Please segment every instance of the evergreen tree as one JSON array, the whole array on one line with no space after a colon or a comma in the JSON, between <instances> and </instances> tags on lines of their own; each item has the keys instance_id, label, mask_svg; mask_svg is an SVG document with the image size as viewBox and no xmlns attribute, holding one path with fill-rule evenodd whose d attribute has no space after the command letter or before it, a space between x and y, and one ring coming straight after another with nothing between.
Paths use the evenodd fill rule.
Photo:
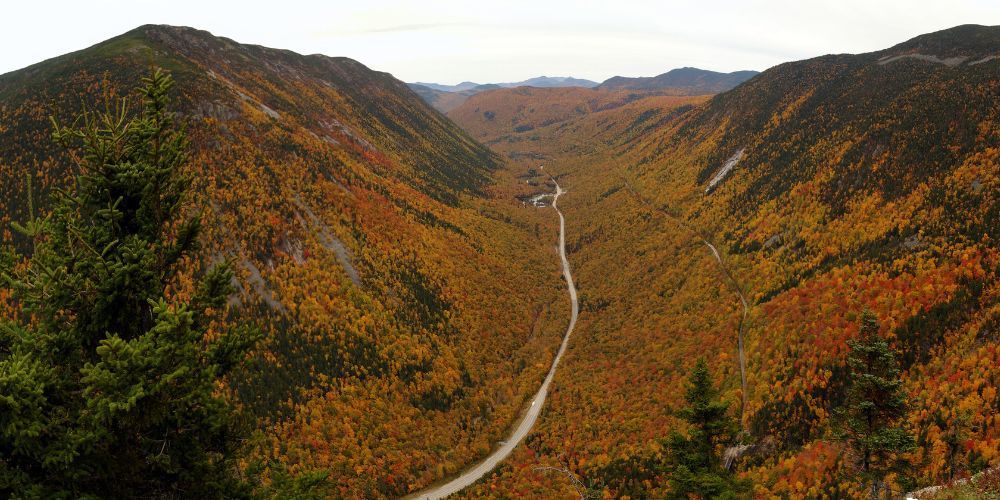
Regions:
<instances>
[{"instance_id":1,"label":"evergreen tree","mask_svg":"<svg viewBox=\"0 0 1000 500\"><path fill-rule=\"evenodd\" d=\"M714 385L705 360L700 358L690 376L685 395L687 406L678 412L678 416L690 424L687 438L676 432L672 432L667 441L668 454L668 470L671 475L671 498L688 498L692 495L702 498L733 498L748 491L748 484L738 479L723 467L721 453L725 446L733 442L738 431L738 425L728 412L729 405L720 399L719 392Z\"/></svg>"},{"instance_id":2,"label":"evergreen tree","mask_svg":"<svg viewBox=\"0 0 1000 500\"><path fill-rule=\"evenodd\" d=\"M840 438L847 444L858 475L867 486L873 499L879 497L885 485L885 477L892 472L902 472L907 464L897 456L915 447L913 439L901 425L907 410L907 402L902 390L902 383L896 357L889 345L879 334L878 318L871 312L866 310L861 317L859 338L848 342L851 350L847 360L850 379L844 408L837 412Z\"/></svg>"},{"instance_id":3,"label":"evergreen tree","mask_svg":"<svg viewBox=\"0 0 1000 500\"><path fill-rule=\"evenodd\" d=\"M195 253L200 219L182 217L183 196L190 180L180 170L188 160L188 142L167 107L172 78L156 69L140 89L141 105L137 113L131 113L127 98L110 105L102 112L85 111L71 127L54 122L54 139L68 150L80 170L73 188L56 193L50 215L15 227L35 242L27 265L3 275L21 307L20 321L0 324L0 495L26 497L181 497L204 498L246 495L250 490L238 476L235 462L246 427L218 388L219 379L242 360L257 336L249 328L209 328L230 295L232 274L226 264L205 271L188 301L166 297L165 290L177 277L183 259Z\"/></svg>"}]
</instances>

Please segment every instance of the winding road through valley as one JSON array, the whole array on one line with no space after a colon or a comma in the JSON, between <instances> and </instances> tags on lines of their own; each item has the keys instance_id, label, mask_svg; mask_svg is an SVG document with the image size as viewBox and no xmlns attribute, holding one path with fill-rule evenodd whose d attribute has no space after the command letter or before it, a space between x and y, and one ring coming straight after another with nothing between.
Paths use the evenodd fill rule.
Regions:
<instances>
[{"instance_id":1,"label":"winding road through valley","mask_svg":"<svg viewBox=\"0 0 1000 500\"><path fill-rule=\"evenodd\" d=\"M560 347L544 380L505 442L482 461L470 467L458 476L441 485L433 486L426 490L407 497L419 499L441 499L458 492L474 483L492 470L502 461L509 456L520 442L524 439L534 426L540 414L559 363L567 348L570 337L576 323L579 311L577 293L566 254L565 243L565 218L557 206L558 197L565 192L553 178L552 181L556 187L552 205L559 215L559 242L558 246L564 278L566 282L571 303L571 317Z\"/></svg>"}]
</instances>

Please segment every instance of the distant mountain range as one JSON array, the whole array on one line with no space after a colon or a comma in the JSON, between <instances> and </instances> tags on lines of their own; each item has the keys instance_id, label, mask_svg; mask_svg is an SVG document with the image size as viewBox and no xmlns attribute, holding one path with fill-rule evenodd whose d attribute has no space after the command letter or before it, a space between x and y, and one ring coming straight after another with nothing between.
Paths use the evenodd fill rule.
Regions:
<instances>
[{"instance_id":1,"label":"distant mountain range","mask_svg":"<svg viewBox=\"0 0 1000 500\"><path fill-rule=\"evenodd\" d=\"M527 87L547 88L576 87L615 91L626 90L654 92L672 95L704 95L722 93L760 73L756 71L740 71L729 73L723 73L689 67L680 68L652 77L638 77L634 78L615 76L599 84L593 81L568 77L549 77L543 76L517 82L480 84L468 81L453 85L420 82L407 84L410 88L426 101L441 112L446 113L460 106L471 96L485 91L504 88Z\"/></svg>"},{"instance_id":2,"label":"distant mountain range","mask_svg":"<svg viewBox=\"0 0 1000 500\"><path fill-rule=\"evenodd\" d=\"M700 95L720 93L731 89L757 75L758 71L738 71L730 73L722 73L690 67L685 67L672 70L653 77L639 77L633 78L618 76L613 77L600 84L597 88L611 90L675 90L687 95Z\"/></svg>"},{"instance_id":3,"label":"distant mountain range","mask_svg":"<svg viewBox=\"0 0 1000 500\"><path fill-rule=\"evenodd\" d=\"M445 85L434 83L416 82L411 85L420 85L435 90L446 92L459 92L473 90L482 91L497 88L509 88L525 86L540 87L544 88L551 87L579 87L590 88L598 86L600 83L589 80L570 77L555 77L542 76L516 82L494 83L483 84L467 81L454 85Z\"/></svg>"},{"instance_id":4,"label":"distant mountain range","mask_svg":"<svg viewBox=\"0 0 1000 500\"><path fill-rule=\"evenodd\" d=\"M452 86L434 84L412 83L407 83L408 87L418 95L426 102L441 112L446 113L459 106L463 103L471 96L483 91L504 88L499 85L493 84L480 85L469 82L465 82ZM441 90L441 88L451 88L457 90Z\"/></svg>"},{"instance_id":5,"label":"distant mountain range","mask_svg":"<svg viewBox=\"0 0 1000 500\"><path fill-rule=\"evenodd\" d=\"M517 82L479 84L468 80L455 85L445 85L425 82L409 83L408 86L428 103L443 113L446 113L459 106L469 97L483 91L524 86L545 88L568 87L575 87L592 88L597 86L598 82L570 77L553 77L541 76Z\"/></svg>"}]
</instances>

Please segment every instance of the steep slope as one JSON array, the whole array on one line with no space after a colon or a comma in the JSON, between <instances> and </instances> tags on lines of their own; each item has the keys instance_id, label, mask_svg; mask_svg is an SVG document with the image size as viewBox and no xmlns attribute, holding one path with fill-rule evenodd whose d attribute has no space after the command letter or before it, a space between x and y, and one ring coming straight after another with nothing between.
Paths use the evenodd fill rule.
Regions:
<instances>
[{"instance_id":1,"label":"steep slope","mask_svg":"<svg viewBox=\"0 0 1000 500\"><path fill-rule=\"evenodd\" d=\"M331 496L368 497L397 496L435 481L485 454L503 434L546 373L568 319L557 256L551 251L558 227L553 216L496 196L493 185L510 177L496 157L431 108L401 82L349 59L295 53L238 43L190 28L146 25L96 46L0 76L0 221L4 241L26 250L31 246L10 231L10 222L28 219L30 178L36 204L44 212L46 195L73 179L72 160L51 146L48 115L69 121L84 105L99 105L129 93L153 64L170 69L178 82L174 102L192 140L190 210L204 214L203 263L231 259L240 276L229 316L262 324L268 336L241 374L226 386L259 421L263 433L254 455L283 463L293 474L316 468L331 473ZM169 292L181 296L191 293L189 280L180 280ZM11 314L8 293L0 289L0 315Z\"/></svg>"},{"instance_id":2,"label":"steep slope","mask_svg":"<svg viewBox=\"0 0 1000 500\"><path fill-rule=\"evenodd\" d=\"M468 497L499 491L541 495L573 494L569 480L535 470L538 464L568 469L585 483L618 495L663 495L666 484L660 438L680 425L671 412L681 402L684 373L700 355L707 358L738 415L741 398L736 334L745 327L748 387L742 421L751 450L739 465L761 496L853 496L861 493L845 467L842 447L831 438L831 415L844 398L846 341L856 335L859 311L872 308L902 359L905 389L912 403L908 425L919 446L911 456L913 487L930 485L1000 464L1000 380L994 367L1000 365L1000 289L995 228L999 227L1000 91L1000 27L959 26L870 54L825 56L776 66L734 89L692 107L645 98L595 112L575 113L572 101L561 104L561 119L517 132L525 109L540 109L546 99L516 101L515 109L500 110L482 103L490 94L475 97L448 115L527 171L543 163L567 191L559 202L568 219L567 242L580 296L580 320L548 405L527 447ZM750 302L747 323L729 277L734 277ZM714 243L727 269L721 268L701 239Z\"/></svg>"},{"instance_id":3,"label":"steep slope","mask_svg":"<svg viewBox=\"0 0 1000 500\"><path fill-rule=\"evenodd\" d=\"M723 73L689 67L684 67L671 70L665 73L652 77L629 77L615 76L601 83L597 88L607 90L637 90L656 91L678 95L699 95L714 94L727 91L760 73L756 71L738 71L730 73Z\"/></svg>"}]
</instances>

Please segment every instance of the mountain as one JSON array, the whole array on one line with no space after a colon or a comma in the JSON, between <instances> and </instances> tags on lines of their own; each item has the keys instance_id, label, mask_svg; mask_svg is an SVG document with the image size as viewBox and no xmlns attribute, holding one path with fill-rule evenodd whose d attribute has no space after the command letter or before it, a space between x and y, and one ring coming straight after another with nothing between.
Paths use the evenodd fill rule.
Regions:
<instances>
[{"instance_id":1,"label":"mountain","mask_svg":"<svg viewBox=\"0 0 1000 500\"><path fill-rule=\"evenodd\" d=\"M530 113L539 107L544 107L551 111L566 104L575 109L578 99L587 100L591 108L599 101L601 106L615 106L643 97L642 93L653 92L666 95L691 96L714 94L728 90L759 73L751 71L744 71L725 74L691 68L680 68L652 78L634 78L614 77L599 85L595 82L567 77L539 77L520 82L480 85L469 82L450 87L433 84L409 84L414 91L442 113L449 114L460 107L471 97L487 90L508 89L489 97L490 112L504 114L515 109L522 114L529 109L517 104L522 101L540 101L542 95L551 100L532 107ZM519 123L521 128L529 126L525 123ZM443 88L462 89L448 91ZM491 126L499 125L495 121Z\"/></svg>"},{"instance_id":2,"label":"mountain","mask_svg":"<svg viewBox=\"0 0 1000 500\"><path fill-rule=\"evenodd\" d=\"M908 482L894 487L916 489L1000 465L1000 379L993 367L1000 365L1000 254L996 246L1000 185L1000 27L967 25L924 35L874 53L829 55L778 65L726 92L692 101L640 91L629 102L593 105L596 91L558 97L538 90L518 95L508 90L475 95L448 116L527 174L543 165L566 192L558 202L567 219L567 245L581 308L569 355L561 365L542 419L525 447L512 454L510 465L465 493L471 497L514 491L547 498L574 495L570 485L537 473L538 464L569 469L583 484L603 486L605 496L666 497L669 478L663 463L663 436L685 425L675 414L683 404L685 377L698 358L705 357L745 432L736 465L759 497L858 497L866 495L834 434L835 413L844 400L847 384L846 355L863 309L874 311L903 368L902 387L911 402L905 428L916 440Z\"/></svg>"},{"instance_id":3,"label":"mountain","mask_svg":"<svg viewBox=\"0 0 1000 500\"><path fill-rule=\"evenodd\" d=\"M425 102L415 88L354 61L242 44L190 28L147 25L92 47L0 76L0 231L3 246L29 253L34 243L8 229L46 210L49 197L78 174L72 156L51 145L50 115L69 122L85 106L103 106L129 94L153 64L168 69L177 80L172 102L191 139L189 212L203 215L201 249L166 295L184 300L203 264L229 260L238 273L225 321L261 325L264 343L217 389L245 409L258 429L244 471L267 480L277 472L329 474L326 498L396 498L462 472L496 448L527 406L538 422L506 461L459 494L464 497L577 498L581 484L605 497L668 498L671 479L663 445L673 431L687 433L683 413L687 374L702 357L744 432L726 455L759 498L861 497L867 494L835 429L849 382L846 358L864 310L873 311L902 368L901 388L910 403L903 427L917 441L904 474L890 478L894 490L922 488L1000 465L1000 252L995 241L1000 213L1000 27L966 25L921 36L875 53L828 55L779 65L716 95L683 95L685 90L516 87L475 93L444 116ZM551 192L558 179L560 214L529 202ZM18 309L0 281L0 320L10 320ZM562 275L555 242L564 227L567 272ZM530 406L542 380L550 380L544 405ZM559 345L568 324L576 324L565 351ZM567 301L566 279L575 280L576 300ZM548 371L557 352L564 353L557 372Z\"/></svg>"},{"instance_id":4,"label":"mountain","mask_svg":"<svg viewBox=\"0 0 1000 500\"><path fill-rule=\"evenodd\" d=\"M597 88L611 90L632 90L667 91L682 95L695 95L714 94L727 91L760 73L756 71L738 71L730 73L722 73L689 67L685 67L671 70L665 73L652 77L641 77L633 78L616 76L602 82Z\"/></svg>"},{"instance_id":5,"label":"mountain","mask_svg":"<svg viewBox=\"0 0 1000 500\"><path fill-rule=\"evenodd\" d=\"M449 91L445 91L419 84L415 84L411 83L406 85L429 104L443 113L445 113L461 105L469 97L480 92L502 88L498 85L494 84L487 84L479 85L463 90Z\"/></svg>"},{"instance_id":6,"label":"mountain","mask_svg":"<svg viewBox=\"0 0 1000 500\"><path fill-rule=\"evenodd\" d=\"M573 78L574 77L553 77L541 76L517 82L500 83L499 86L508 88L525 86L546 88L551 87L580 87L587 88L596 87L598 83L590 80Z\"/></svg>"},{"instance_id":7,"label":"mountain","mask_svg":"<svg viewBox=\"0 0 1000 500\"><path fill-rule=\"evenodd\" d=\"M454 85L445 85L433 83L416 82L412 85L416 85L429 88L437 91L446 92L457 92L466 91L474 88L480 86L480 84L468 81L467 81Z\"/></svg>"},{"instance_id":8,"label":"mountain","mask_svg":"<svg viewBox=\"0 0 1000 500\"><path fill-rule=\"evenodd\" d=\"M452 86L429 83L412 83L408 85L429 104L443 113L447 113L464 103L471 96L489 90L493 90L502 88L531 87L547 88L574 87L590 88L596 86L597 82L569 77L550 77L542 76L518 82L513 82L494 84L478 84L471 82L465 82Z\"/></svg>"},{"instance_id":9,"label":"mountain","mask_svg":"<svg viewBox=\"0 0 1000 500\"><path fill-rule=\"evenodd\" d=\"M480 91L500 87L508 88L525 86L542 87L580 87L589 88L597 86L599 83L588 80L569 77L554 77L540 76L517 82L510 82L486 84L480 84L468 81L460 83L456 85L445 85L433 83L417 82L410 84L424 87L443 92L461 92L475 90Z\"/></svg>"},{"instance_id":10,"label":"mountain","mask_svg":"<svg viewBox=\"0 0 1000 500\"><path fill-rule=\"evenodd\" d=\"M501 160L420 99L404 83L353 60L247 45L191 28L147 25L86 49L0 76L0 232L2 243L29 253L32 244L11 231L11 222L26 222L32 205L44 214L52 191L69 184L77 172L71 157L52 145L49 115L70 123L83 106L103 106L131 93L153 64L170 70L177 82L171 101L192 142L188 167L191 180L187 210L202 214L203 233L200 257L186 264L188 277L205 264L229 259L237 273L237 294L230 298L228 317L260 325L267 338L239 372L220 386L256 419L260 434L249 459L271 461L296 474L319 469L331 477L327 497L396 497L440 479L484 455L513 420L546 371L569 317L558 262L551 252L558 225L548 212L529 209L493 185L510 185L528 193L539 188L514 179ZM0 285L0 319L10 319L14 310L5 282ZM191 279L181 279L167 295L189 297Z\"/></svg>"}]
</instances>

